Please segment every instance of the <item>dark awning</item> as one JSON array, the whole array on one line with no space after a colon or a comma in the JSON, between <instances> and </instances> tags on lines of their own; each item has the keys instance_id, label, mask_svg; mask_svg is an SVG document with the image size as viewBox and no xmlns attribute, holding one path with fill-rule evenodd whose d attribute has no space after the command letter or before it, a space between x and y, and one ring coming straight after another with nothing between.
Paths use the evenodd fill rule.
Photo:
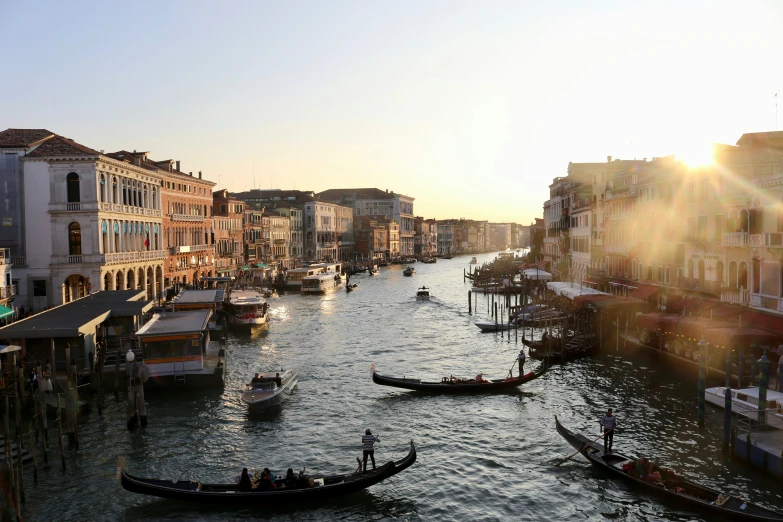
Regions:
<instances>
[{"instance_id":1,"label":"dark awning","mask_svg":"<svg viewBox=\"0 0 783 522\"><path fill-rule=\"evenodd\" d=\"M720 328L712 328L705 330L703 338L709 343L721 347L725 347L733 349L738 348L746 348L753 344L777 346L780 342L781 336L757 328L747 327L724 327Z\"/></svg>"},{"instance_id":2,"label":"dark awning","mask_svg":"<svg viewBox=\"0 0 783 522\"><path fill-rule=\"evenodd\" d=\"M629 296L640 299L645 300L659 291L660 289L659 287L647 285L638 285L637 288L630 293Z\"/></svg>"}]
</instances>

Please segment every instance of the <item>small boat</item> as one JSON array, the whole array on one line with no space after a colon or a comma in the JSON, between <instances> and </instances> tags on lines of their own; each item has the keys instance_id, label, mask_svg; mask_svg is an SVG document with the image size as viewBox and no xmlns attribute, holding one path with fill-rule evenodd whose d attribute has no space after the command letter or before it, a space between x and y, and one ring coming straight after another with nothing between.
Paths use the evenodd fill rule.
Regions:
<instances>
[{"instance_id":1,"label":"small boat","mask_svg":"<svg viewBox=\"0 0 783 522\"><path fill-rule=\"evenodd\" d=\"M517 328L517 324L514 322L503 323L499 322L489 321L478 321L474 323L482 332L490 332L511 330Z\"/></svg>"},{"instance_id":2,"label":"small boat","mask_svg":"<svg viewBox=\"0 0 783 522\"><path fill-rule=\"evenodd\" d=\"M228 297L228 302L226 306L227 312L226 316L230 325L241 328L256 328L268 326L269 313L269 305L259 292L252 290L240 290L234 289L229 292Z\"/></svg>"},{"instance_id":3,"label":"small boat","mask_svg":"<svg viewBox=\"0 0 783 522\"><path fill-rule=\"evenodd\" d=\"M373 276L379 274L379 269L378 265L373 265L369 267L368 266L368 271L369 275Z\"/></svg>"},{"instance_id":4,"label":"small boat","mask_svg":"<svg viewBox=\"0 0 783 522\"><path fill-rule=\"evenodd\" d=\"M358 283L353 283L355 284L350 284L346 286L346 292L352 292L358 289L359 285Z\"/></svg>"},{"instance_id":5,"label":"small boat","mask_svg":"<svg viewBox=\"0 0 783 522\"><path fill-rule=\"evenodd\" d=\"M261 288L260 292L264 298L269 298L278 294L277 290L274 288L270 288L264 287L262 288Z\"/></svg>"},{"instance_id":6,"label":"small boat","mask_svg":"<svg viewBox=\"0 0 783 522\"><path fill-rule=\"evenodd\" d=\"M403 275L409 277L414 275L415 273L415 268L409 266L403 271Z\"/></svg>"},{"instance_id":7,"label":"small boat","mask_svg":"<svg viewBox=\"0 0 783 522\"><path fill-rule=\"evenodd\" d=\"M416 299L419 300L430 300L430 296L429 289L428 290L426 286L422 286L417 292Z\"/></svg>"},{"instance_id":8,"label":"small boat","mask_svg":"<svg viewBox=\"0 0 783 522\"><path fill-rule=\"evenodd\" d=\"M470 264L477 264L478 262L476 257L472 257L471 261L470 259Z\"/></svg>"},{"instance_id":9,"label":"small boat","mask_svg":"<svg viewBox=\"0 0 783 522\"><path fill-rule=\"evenodd\" d=\"M731 389L732 401L732 412L739 414L754 420L758 419L758 414L759 388ZM783 393L771 390L767 390L766 421L768 426L778 429L783 429ZM725 408L725 387L713 387L705 389L705 399L710 403L720 408Z\"/></svg>"},{"instance_id":10,"label":"small boat","mask_svg":"<svg viewBox=\"0 0 783 522\"><path fill-rule=\"evenodd\" d=\"M241 396L241 400L252 410L256 411L280 404L293 390L298 382L296 373L290 370L284 371L276 372L257 373L246 387L246 389Z\"/></svg>"},{"instance_id":11,"label":"small boat","mask_svg":"<svg viewBox=\"0 0 783 522\"><path fill-rule=\"evenodd\" d=\"M344 474L310 476L312 486L297 488L280 487L267 490L252 489L248 491L240 491L237 483L209 484L194 480L149 479L136 477L128 473L124 465L124 459L118 459L118 474L121 470L121 487L127 491L186 502L231 506L239 504L252 505L266 508L312 501L324 501L331 502L335 497L363 490L401 472L412 465L416 460L415 446L411 440L409 454L398 461L390 461L367 473L356 472Z\"/></svg>"},{"instance_id":12,"label":"small boat","mask_svg":"<svg viewBox=\"0 0 783 522\"><path fill-rule=\"evenodd\" d=\"M557 337L550 337L548 341L538 340L535 341L523 339L521 342L530 348L530 358L548 361L561 361L570 360L591 355L598 349L598 341L595 335L577 335L566 338L565 345L561 347L561 339Z\"/></svg>"},{"instance_id":13,"label":"small boat","mask_svg":"<svg viewBox=\"0 0 783 522\"><path fill-rule=\"evenodd\" d=\"M444 393L487 392L511 389L515 388L544 374L544 369L536 372L530 372L520 377L511 377L504 379L486 380L478 381L474 379L460 379L452 377L443 377L440 382L433 381L429 382L411 378L399 378L383 376L373 370L372 377L376 384L411 390Z\"/></svg>"},{"instance_id":14,"label":"small boat","mask_svg":"<svg viewBox=\"0 0 783 522\"><path fill-rule=\"evenodd\" d=\"M433 264L437 263L437 258L433 257L424 257L421 262L427 264Z\"/></svg>"},{"instance_id":15,"label":"small boat","mask_svg":"<svg viewBox=\"0 0 783 522\"><path fill-rule=\"evenodd\" d=\"M608 454L604 452L603 444L595 442L582 435L574 433L562 426L556 416L556 430L572 447L580 452L595 466L605 470L659 497L708 513L724 517L728 520L769 521L783 521L783 514L759 506L742 499L693 482L669 470L661 469L662 483L651 482L628 473L624 467L634 466L636 459L614 451Z\"/></svg>"}]
</instances>

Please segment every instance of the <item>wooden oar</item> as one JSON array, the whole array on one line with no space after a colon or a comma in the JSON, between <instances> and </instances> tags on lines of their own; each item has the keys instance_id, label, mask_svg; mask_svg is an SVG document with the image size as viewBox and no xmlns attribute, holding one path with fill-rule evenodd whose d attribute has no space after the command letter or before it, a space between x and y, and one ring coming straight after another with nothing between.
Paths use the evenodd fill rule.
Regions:
<instances>
[{"instance_id":1,"label":"wooden oar","mask_svg":"<svg viewBox=\"0 0 783 522\"><path fill-rule=\"evenodd\" d=\"M556 464L556 466L560 466L563 463L569 460L576 455L584 451L589 445L603 437L605 433L601 433L598 437L589 442L584 444L581 448L574 453L565 458ZM608 431L613 431L612 429Z\"/></svg>"}]
</instances>

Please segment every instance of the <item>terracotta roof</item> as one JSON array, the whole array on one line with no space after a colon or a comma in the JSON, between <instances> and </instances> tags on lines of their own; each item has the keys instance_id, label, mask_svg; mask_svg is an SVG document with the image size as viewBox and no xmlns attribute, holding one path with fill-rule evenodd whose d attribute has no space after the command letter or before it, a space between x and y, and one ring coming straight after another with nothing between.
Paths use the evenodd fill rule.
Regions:
<instances>
[{"instance_id":1,"label":"terracotta roof","mask_svg":"<svg viewBox=\"0 0 783 522\"><path fill-rule=\"evenodd\" d=\"M13 148L26 148L51 137L55 134L45 129L7 129L0 132L0 147Z\"/></svg>"},{"instance_id":2,"label":"terracotta roof","mask_svg":"<svg viewBox=\"0 0 783 522\"><path fill-rule=\"evenodd\" d=\"M95 150L80 144L75 141L56 135L47 140L34 150L27 155L27 157L71 156L77 155L84 156L96 156L101 153Z\"/></svg>"}]
</instances>

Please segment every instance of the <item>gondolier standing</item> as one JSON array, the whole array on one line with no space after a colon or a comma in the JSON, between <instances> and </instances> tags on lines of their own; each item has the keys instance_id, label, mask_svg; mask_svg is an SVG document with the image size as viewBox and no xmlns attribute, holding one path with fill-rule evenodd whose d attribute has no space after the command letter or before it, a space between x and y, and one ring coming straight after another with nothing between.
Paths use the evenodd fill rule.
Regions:
<instances>
[{"instance_id":1,"label":"gondolier standing","mask_svg":"<svg viewBox=\"0 0 783 522\"><path fill-rule=\"evenodd\" d=\"M616 417L613 416L611 407L609 408L606 415L603 416L600 421L601 430L604 434L604 448L606 453L611 452L613 441L613 436L616 425Z\"/></svg>"},{"instance_id":2,"label":"gondolier standing","mask_svg":"<svg viewBox=\"0 0 783 522\"><path fill-rule=\"evenodd\" d=\"M519 354L517 358L518 362L519 377L522 377L524 372L523 373L523 368L526 360L526 356L524 350L525 349L521 349Z\"/></svg>"},{"instance_id":3,"label":"gondolier standing","mask_svg":"<svg viewBox=\"0 0 783 522\"><path fill-rule=\"evenodd\" d=\"M379 437L372 435L371 431L368 427L365 432L365 434L362 438L363 450L363 472L366 473L368 455L371 459L373 468L374 471L376 467L374 456L374 443L379 442Z\"/></svg>"}]
</instances>

